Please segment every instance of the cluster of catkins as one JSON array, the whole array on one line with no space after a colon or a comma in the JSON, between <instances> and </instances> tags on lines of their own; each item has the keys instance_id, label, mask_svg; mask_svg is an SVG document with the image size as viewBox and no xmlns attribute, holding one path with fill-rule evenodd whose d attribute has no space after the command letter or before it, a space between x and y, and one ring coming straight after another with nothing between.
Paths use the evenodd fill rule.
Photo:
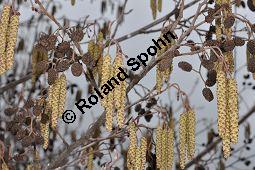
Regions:
<instances>
[{"instance_id":1,"label":"cluster of catkins","mask_svg":"<svg viewBox=\"0 0 255 170\"><path fill-rule=\"evenodd\" d=\"M136 123L132 122L129 128L129 135L130 143L127 154L127 168L130 169L140 170L141 169L145 169L146 158L147 148L147 141L146 137L142 137L140 140L140 146L138 146L137 141L137 137L136 133L137 129L135 124Z\"/></svg>"},{"instance_id":2,"label":"cluster of catkins","mask_svg":"<svg viewBox=\"0 0 255 170\"><path fill-rule=\"evenodd\" d=\"M224 157L227 158L230 156L231 148L231 144L236 144L238 141L238 94L237 83L235 79L230 76L234 73L233 51L232 53L233 48L231 44L232 40L232 32L231 28L233 25L235 19L231 16L232 12L231 6L226 5L229 6L223 10L221 14L221 18L216 19L216 37L218 41L222 41L222 34L226 34L225 49L230 49L223 52L225 63L218 61L216 66L217 74L216 81L217 79L217 96L218 118L218 129L219 135L222 139ZM228 0L216 0L216 6L225 5L231 2ZM226 71L226 65L228 66L227 71Z\"/></svg>"},{"instance_id":3,"label":"cluster of catkins","mask_svg":"<svg viewBox=\"0 0 255 170\"><path fill-rule=\"evenodd\" d=\"M119 128L123 127L124 123L124 112L125 108L126 88L126 82L124 81L120 81L118 86L116 87L111 91L110 91L108 95L103 98L101 102L103 107L105 108L106 114L106 129L109 131L113 130L112 129L113 119L113 115L114 105L117 112L117 120ZM101 84L106 84L108 80L115 76L119 71L118 67L123 67L123 61L122 56L120 52L117 52L113 65L111 63L111 57L108 53L107 55L103 57L102 71L102 75Z\"/></svg>"},{"instance_id":4,"label":"cluster of catkins","mask_svg":"<svg viewBox=\"0 0 255 170\"><path fill-rule=\"evenodd\" d=\"M156 158L157 168L162 169L172 169L173 165L174 157L174 123L172 118L169 126L165 125L163 127L159 126L157 127L156 134L156 148L155 146L156 152Z\"/></svg>"},{"instance_id":5,"label":"cluster of catkins","mask_svg":"<svg viewBox=\"0 0 255 170\"><path fill-rule=\"evenodd\" d=\"M14 12L11 11L12 7L10 5L6 5L3 7L2 16L1 14L0 34L0 76L8 70L12 68L14 61L14 54L17 38L18 29L19 23L19 16L17 12L16 11Z\"/></svg>"}]
</instances>

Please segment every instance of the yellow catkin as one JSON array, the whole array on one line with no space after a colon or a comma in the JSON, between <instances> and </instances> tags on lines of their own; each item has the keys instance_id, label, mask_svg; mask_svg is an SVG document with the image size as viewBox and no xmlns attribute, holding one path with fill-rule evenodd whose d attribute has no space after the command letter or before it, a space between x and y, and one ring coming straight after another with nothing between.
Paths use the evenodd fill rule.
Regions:
<instances>
[{"instance_id":1,"label":"yellow catkin","mask_svg":"<svg viewBox=\"0 0 255 170\"><path fill-rule=\"evenodd\" d=\"M173 165L174 155L174 130L170 127L169 129L168 127L167 136L167 169L172 169Z\"/></svg>"},{"instance_id":2,"label":"yellow catkin","mask_svg":"<svg viewBox=\"0 0 255 170\"><path fill-rule=\"evenodd\" d=\"M43 148L45 149L49 148L48 147L49 142L48 144L49 140L49 122L45 123L47 124L40 123L40 131L42 136L44 140L43 144Z\"/></svg>"},{"instance_id":3,"label":"yellow catkin","mask_svg":"<svg viewBox=\"0 0 255 170\"><path fill-rule=\"evenodd\" d=\"M226 109L226 76L224 71L220 70L218 70L217 75L217 100L218 118L218 131L221 138L224 134L225 121Z\"/></svg>"},{"instance_id":4,"label":"yellow catkin","mask_svg":"<svg viewBox=\"0 0 255 170\"><path fill-rule=\"evenodd\" d=\"M66 77L63 73L55 82L54 84L49 87L49 104L52 110L51 119L51 127L55 129L57 126L57 121L59 116L61 116L64 111L65 107L66 95Z\"/></svg>"},{"instance_id":5,"label":"yellow catkin","mask_svg":"<svg viewBox=\"0 0 255 170\"><path fill-rule=\"evenodd\" d=\"M167 130L165 127L162 132L162 136L161 151L161 158L162 166L161 164L162 169L166 169L167 163L167 157L166 152L167 154L166 150L167 152Z\"/></svg>"},{"instance_id":6,"label":"yellow catkin","mask_svg":"<svg viewBox=\"0 0 255 170\"><path fill-rule=\"evenodd\" d=\"M180 139L179 143L180 159L180 168L183 169L185 168L186 158L186 135L187 131L186 126L186 120L187 118L186 113L182 113L180 116L179 123L179 141Z\"/></svg>"},{"instance_id":7,"label":"yellow catkin","mask_svg":"<svg viewBox=\"0 0 255 170\"><path fill-rule=\"evenodd\" d=\"M117 118L118 124L120 128L123 127L124 123L124 112L125 106L126 86L126 82L124 81L119 81L119 85L114 88L114 101L117 112ZM114 62L114 75L117 75L119 72L119 67L123 67L123 61L122 57L120 53L117 53L117 55ZM124 94L123 92L124 89Z\"/></svg>"},{"instance_id":8,"label":"yellow catkin","mask_svg":"<svg viewBox=\"0 0 255 170\"><path fill-rule=\"evenodd\" d=\"M59 112L58 110L59 114L59 117L62 116L63 113L65 109L66 96L67 90L66 92L66 87L67 83L65 74L62 74L60 77L60 82L61 86L60 84L59 97Z\"/></svg>"},{"instance_id":9,"label":"yellow catkin","mask_svg":"<svg viewBox=\"0 0 255 170\"><path fill-rule=\"evenodd\" d=\"M136 147L136 153L134 159L135 157L135 170L141 170L141 162L142 164L141 160L142 162L141 156L142 152L141 154L141 148L140 147Z\"/></svg>"},{"instance_id":10,"label":"yellow catkin","mask_svg":"<svg viewBox=\"0 0 255 170\"><path fill-rule=\"evenodd\" d=\"M226 158L227 159L230 155L230 143L231 145L230 140L230 116L231 112L230 111L230 107L229 103L231 102L231 99L229 95L229 81L227 78L226 85L227 88L226 93L226 98L227 102L226 109L225 119L224 130L224 135L222 137L223 152L224 158Z\"/></svg>"},{"instance_id":11,"label":"yellow catkin","mask_svg":"<svg viewBox=\"0 0 255 170\"><path fill-rule=\"evenodd\" d=\"M108 79L108 78L111 74L110 72L111 62L111 58L109 54L108 54L103 58L102 73L102 78L101 83L103 84L107 83ZM105 96L101 101L102 106L106 108L107 104L107 96Z\"/></svg>"},{"instance_id":12,"label":"yellow catkin","mask_svg":"<svg viewBox=\"0 0 255 170\"><path fill-rule=\"evenodd\" d=\"M102 57L103 53L103 49L104 45L103 38L103 34L104 33L100 32L99 31L97 39L98 41L99 51L97 64L98 74L98 82L99 86L101 85L102 71L103 59L103 55Z\"/></svg>"},{"instance_id":13,"label":"yellow catkin","mask_svg":"<svg viewBox=\"0 0 255 170\"><path fill-rule=\"evenodd\" d=\"M141 148L140 146L141 150L141 168L142 170L145 169L146 158L147 148L147 141L146 137L142 137L141 142Z\"/></svg>"},{"instance_id":14,"label":"yellow catkin","mask_svg":"<svg viewBox=\"0 0 255 170\"><path fill-rule=\"evenodd\" d=\"M10 15L10 11L11 7L9 5L5 5L3 8L3 10L1 16L0 33L0 38L1 36L0 41L0 75L4 73L6 70L6 57L5 52L7 37L7 32L9 20Z\"/></svg>"},{"instance_id":15,"label":"yellow catkin","mask_svg":"<svg viewBox=\"0 0 255 170\"><path fill-rule=\"evenodd\" d=\"M93 154L94 156L93 151L93 149L94 148L90 147L89 152L87 164L87 169L89 170L93 170L93 156L94 158Z\"/></svg>"},{"instance_id":16,"label":"yellow catkin","mask_svg":"<svg viewBox=\"0 0 255 170\"><path fill-rule=\"evenodd\" d=\"M129 134L130 144L128 149L127 158L127 163L128 169L133 169L135 166L135 162L136 164L134 157L135 159L136 151L137 142L136 133L136 129L137 131L135 124L132 122L129 128Z\"/></svg>"},{"instance_id":17,"label":"yellow catkin","mask_svg":"<svg viewBox=\"0 0 255 170\"><path fill-rule=\"evenodd\" d=\"M229 99L232 99L230 100L229 101L229 107L231 115L230 118L230 129L231 129L230 133L231 137L230 138L232 143L234 144L238 143L238 131L239 133L238 122L239 117L238 108L238 92L236 80L234 78L230 78L232 79L229 79Z\"/></svg>"},{"instance_id":18,"label":"yellow catkin","mask_svg":"<svg viewBox=\"0 0 255 170\"><path fill-rule=\"evenodd\" d=\"M196 117L195 113L191 108L189 111L188 109L187 116L187 122L186 120L187 128L187 155L189 160L193 159L195 151L195 137L196 121Z\"/></svg>"},{"instance_id":19,"label":"yellow catkin","mask_svg":"<svg viewBox=\"0 0 255 170\"><path fill-rule=\"evenodd\" d=\"M162 135L163 131L162 127L158 126L156 132L156 156L157 168L158 168L160 169L162 165Z\"/></svg>"},{"instance_id":20,"label":"yellow catkin","mask_svg":"<svg viewBox=\"0 0 255 170\"><path fill-rule=\"evenodd\" d=\"M106 109L106 128L109 132L110 131L112 130L113 118L113 102L114 100L113 91L110 91L107 96L107 105L105 109ZM113 72L113 70L110 66L110 75L114 75L112 74ZM109 79L112 77L110 76L107 78Z\"/></svg>"},{"instance_id":21,"label":"yellow catkin","mask_svg":"<svg viewBox=\"0 0 255 170\"><path fill-rule=\"evenodd\" d=\"M19 15L15 15L17 14L11 16L9 25L8 29L7 38L6 57L6 69L8 70L12 68L14 61L14 53L17 40L18 29L19 25Z\"/></svg>"}]
</instances>

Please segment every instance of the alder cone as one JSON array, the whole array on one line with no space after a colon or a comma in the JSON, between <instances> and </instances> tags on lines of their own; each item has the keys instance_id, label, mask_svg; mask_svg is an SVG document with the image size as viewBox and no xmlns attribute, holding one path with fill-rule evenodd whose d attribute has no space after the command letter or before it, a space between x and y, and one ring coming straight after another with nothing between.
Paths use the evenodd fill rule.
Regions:
<instances>
[{"instance_id":1,"label":"alder cone","mask_svg":"<svg viewBox=\"0 0 255 170\"><path fill-rule=\"evenodd\" d=\"M254 73L255 73L255 57L251 56L253 57L250 57L247 64L247 68L249 72Z\"/></svg>"},{"instance_id":2,"label":"alder cone","mask_svg":"<svg viewBox=\"0 0 255 170\"><path fill-rule=\"evenodd\" d=\"M84 35L82 28L76 28L76 30L71 33L71 39L76 42L79 42L83 39Z\"/></svg>"},{"instance_id":3,"label":"alder cone","mask_svg":"<svg viewBox=\"0 0 255 170\"><path fill-rule=\"evenodd\" d=\"M203 60L201 63L202 66L204 67L208 70L212 70L214 67L214 63L210 60Z\"/></svg>"},{"instance_id":4,"label":"alder cone","mask_svg":"<svg viewBox=\"0 0 255 170\"><path fill-rule=\"evenodd\" d=\"M234 16L231 16L227 17L224 21L224 27L226 28L230 28L234 25L235 19L235 17Z\"/></svg>"},{"instance_id":5,"label":"alder cone","mask_svg":"<svg viewBox=\"0 0 255 170\"><path fill-rule=\"evenodd\" d=\"M45 72L48 68L48 61L42 60L44 61L39 61L36 65L36 70L38 70L38 72Z\"/></svg>"},{"instance_id":6,"label":"alder cone","mask_svg":"<svg viewBox=\"0 0 255 170\"><path fill-rule=\"evenodd\" d=\"M247 48L250 53L254 55L255 53L255 41L253 40L249 40L247 43Z\"/></svg>"},{"instance_id":7,"label":"alder cone","mask_svg":"<svg viewBox=\"0 0 255 170\"><path fill-rule=\"evenodd\" d=\"M192 69L192 65L187 62L183 61L182 61L178 63L178 67L182 69L183 71L190 72Z\"/></svg>"},{"instance_id":8,"label":"alder cone","mask_svg":"<svg viewBox=\"0 0 255 170\"><path fill-rule=\"evenodd\" d=\"M54 84L55 81L58 77L58 72L54 69L52 68L48 70L48 84L50 85Z\"/></svg>"},{"instance_id":9,"label":"alder cone","mask_svg":"<svg viewBox=\"0 0 255 170\"><path fill-rule=\"evenodd\" d=\"M68 51L70 48L70 43L66 41L63 42L59 44L58 43L57 50L59 52L64 53L68 52Z\"/></svg>"},{"instance_id":10,"label":"alder cone","mask_svg":"<svg viewBox=\"0 0 255 170\"><path fill-rule=\"evenodd\" d=\"M236 37L232 40L234 40L235 46L243 46L245 43L246 42L242 39L238 37Z\"/></svg>"},{"instance_id":11,"label":"alder cone","mask_svg":"<svg viewBox=\"0 0 255 170\"><path fill-rule=\"evenodd\" d=\"M255 6L253 2L253 0L248 0L247 3L248 6L251 11L255 11Z\"/></svg>"},{"instance_id":12,"label":"alder cone","mask_svg":"<svg viewBox=\"0 0 255 170\"><path fill-rule=\"evenodd\" d=\"M70 65L69 64L69 60L63 60L61 61L57 64L56 69L58 72L62 72L68 69Z\"/></svg>"},{"instance_id":13,"label":"alder cone","mask_svg":"<svg viewBox=\"0 0 255 170\"><path fill-rule=\"evenodd\" d=\"M214 98L212 91L208 88L204 88L202 91L202 93L204 97L207 101L211 102Z\"/></svg>"},{"instance_id":14,"label":"alder cone","mask_svg":"<svg viewBox=\"0 0 255 170\"><path fill-rule=\"evenodd\" d=\"M222 46L224 50L224 51L229 52L227 51L231 51L235 48L235 44L233 40L229 40L225 42L224 42Z\"/></svg>"},{"instance_id":15,"label":"alder cone","mask_svg":"<svg viewBox=\"0 0 255 170\"><path fill-rule=\"evenodd\" d=\"M72 74L77 77L79 77L82 73L83 69L82 68L82 64L81 64L77 62L73 64L72 63L71 70Z\"/></svg>"}]
</instances>

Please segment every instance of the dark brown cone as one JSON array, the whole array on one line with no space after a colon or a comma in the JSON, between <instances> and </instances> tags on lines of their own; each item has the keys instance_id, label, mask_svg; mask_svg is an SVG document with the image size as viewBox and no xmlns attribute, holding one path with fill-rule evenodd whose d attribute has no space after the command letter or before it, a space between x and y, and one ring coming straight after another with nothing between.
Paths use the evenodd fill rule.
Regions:
<instances>
[{"instance_id":1,"label":"dark brown cone","mask_svg":"<svg viewBox=\"0 0 255 170\"><path fill-rule=\"evenodd\" d=\"M204 97L207 101L211 102L214 98L212 91L208 88L204 88L202 91L202 93Z\"/></svg>"},{"instance_id":2,"label":"dark brown cone","mask_svg":"<svg viewBox=\"0 0 255 170\"><path fill-rule=\"evenodd\" d=\"M209 87L211 87L215 85L216 81L217 72L214 70L209 70L207 74L207 79L205 84Z\"/></svg>"},{"instance_id":3,"label":"dark brown cone","mask_svg":"<svg viewBox=\"0 0 255 170\"><path fill-rule=\"evenodd\" d=\"M214 67L214 63L210 60L202 60L201 65L208 70L212 70Z\"/></svg>"},{"instance_id":4,"label":"dark brown cone","mask_svg":"<svg viewBox=\"0 0 255 170\"><path fill-rule=\"evenodd\" d=\"M225 52L231 51L235 48L235 44L233 40L227 40L229 41L225 41L223 44L223 48Z\"/></svg>"},{"instance_id":5,"label":"dark brown cone","mask_svg":"<svg viewBox=\"0 0 255 170\"><path fill-rule=\"evenodd\" d=\"M31 136L28 136L24 137L21 141L21 143L23 147L27 147L31 145L33 141L33 137Z\"/></svg>"},{"instance_id":6,"label":"dark brown cone","mask_svg":"<svg viewBox=\"0 0 255 170\"><path fill-rule=\"evenodd\" d=\"M92 66L91 62L93 62L93 58L89 53L85 53L82 57L82 61L86 66L91 65Z\"/></svg>"},{"instance_id":7,"label":"dark brown cone","mask_svg":"<svg viewBox=\"0 0 255 170\"><path fill-rule=\"evenodd\" d=\"M36 116L40 116L42 112L42 107L38 105L35 105L33 109L33 114Z\"/></svg>"},{"instance_id":8,"label":"dark brown cone","mask_svg":"<svg viewBox=\"0 0 255 170\"><path fill-rule=\"evenodd\" d=\"M83 68L82 69L82 64L81 64L77 62L75 63L73 63L71 67L71 71L74 76L78 77L82 74Z\"/></svg>"},{"instance_id":9,"label":"dark brown cone","mask_svg":"<svg viewBox=\"0 0 255 170\"><path fill-rule=\"evenodd\" d=\"M209 15L205 17L205 22L209 23L213 22L214 18L210 15Z\"/></svg>"},{"instance_id":10,"label":"dark brown cone","mask_svg":"<svg viewBox=\"0 0 255 170\"><path fill-rule=\"evenodd\" d=\"M43 144L43 137L41 135L37 134L34 136L34 138L35 144L38 145Z\"/></svg>"},{"instance_id":11,"label":"dark brown cone","mask_svg":"<svg viewBox=\"0 0 255 170\"><path fill-rule=\"evenodd\" d=\"M71 39L76 42L79 42L83 39L84 35L83 30L80 28L76 28L75 31L74 30L71 34Z\"/></svg>"},{"instance_id":12,"label":"dark brown cone","mask_svg":"<svg viewBox=\"0 0 255 170\"><path fill-rule=\"evenodd\" d=\"M25 129L21 129L17 132L16 137L17 138L15 139L20 140L22 139L30 133L27 132L29 131Z\"/></svg>"},{"instance_id":13,"label":"dark brown cone","mask_svg":"<svg viewBox=\"0 0 255 170\"><path fill-rule=\"evenodd\" d=\"M248 6L251 11L255 11L255 7L253 3L253 0L248 0L247 3Z\"/></svg>"},{"instance_id":14,"label":"dark brown cone","mask_svg":"<svg viewBox=\"0 0 255 170\"><path fill-rule=\"evenodd\" d=\"M252 24L251 29L254 34L255 32L255 24Z\"/></svg>"},{"instance_id":15,"label":"dark brown cone","mask_svg":"<svg viewBox=\"0 0 255 170\"><path fill-rule=\"evenodd\" d=\"M55 81L58 77L58 72L54 69L52 68L48 70L48 84L50 85L54 84Z\"/></svg>"},{"instance_id":16,"label":"dark brown cone","mask_svg":"<svg viewBox=\"0 0 255 170\"><path fill-rule=\"evenodd\" d=\"M33 107L34 105L34 101L32 99L28 99L24 106L24 108L28 109Z\"/></svg>"},{"instance_id":17,"label":"dark brown cone","mask_svg":"<svg viewBox=\"0 0 255 170\"><path fill-rule=\"evenodd\" d=\"M63 42L59 44L58 43L57 50L58 52L65 53L70 49L70 43L66 41Z\"/></svg>"},{"instance_id":18,"label":"dark brown cone","mask_svg":"<svg viewBox=\"0 0 255 170\"><path fill-rule=\"evenodd\" d=\"M254 55L255 53L255 41L253 40L249 40L247 43L247 48L250 53Z\"/></svg>"},{"instance_id":19,"label":"dark brown cone","mask_svg":"<svg viewBox=\"0 0 255 170\"><path fill-rule=\"evenodd\" d=\"M18 123L24 123L25 121L25 116L22 112L22 114L16 114L14 118L14 121Z\"/></svg>"},{"instance_id":20,"label":"dark brown cone","mask_svg":"<svg viewBox=\"0 0 255 170\"><path fill-rule=\"evenodd\" d=\"M227 17L224 21L224 27L226 28L230 28L234 25L235 19L235 17L234 16L231 16Z\"/></svg>"},{"instance_id":21,"label":"dark brown cone","mask_svg":"<svg viewBox=\"0 0 255 170\"><path fill-rule=\"evenodd\" d=\"M215 40L209 40L205 41L204 45L207 46L218 46L220 44L219 41Z\"/></svg>"},{"instance_id":22,"label":"dark brown cone","mask_svg":"<svg viewBox=\"0 0 255 170\"><path fill-rule=\"evenodd\" d=\"M252 73L255 73L255 57L251 56L248 60L247 67L248 71Z\"/></svg>"},{"instance_id":23,"label":"dark brown cone","mask_svg":"<svg viewBox=\"0 0 255 170\"><path fill-rule=\"evenodd\" d=\"M41 117L41 123L46 124L49 120L49 116L45 114L42 114Z\"/></svg>"},{"instance_id":24,"label":"dark brown cone","mask_svg":"<svg viewBox=\"0 0 255 170\"><path fill-rule=\"evenodd\" d=\"M192 69L192 65L187 62L183 61L182 61L178 63L178 67L182 69L183 71L190 72Z\"/></svg>"},{"instance_id":25,"label":"dark brown cone","mask_svg":"<svg viewBox=\"0 0 255 170\"><path fill-rule=\"evenodd\" d=\"M63 58L65 57L65 53L56 51L54 54L54 58L58 59Z\"/></svg>"},{"instance_id":26,"label":"dark brown cone","mask_svg":"<svg viewBox=\"0 0 255 170\"><path fill-rule=\"evenodd\" d=\"M62 72L68 69L70 65L69 62L69 60L63 60L61 61L57 64L56 69L58 72Z\"/></svg>"},{"instance_id":27,"label":"dark brown cone","mask_svg":"<svg viewBox=\"0 0 255 170\"><path fill-rule=\"evenodd\" d=\"M38 62L36 65L36 70L40 71L38 72L43 72L47 71L48 67L48 61L43 60L43 61Z\"/></svg>"},{"instance_id":28,"label":"dark brown cone","mask_svg":"<svg viewBox=\"0 0 255 170\"><path fill-rule=\"evenodd\" d=\"M16 113L17 113L18 109L18 107L14 107L10 108L6 108L4 111L5 115L7 116L11 116Z\"/></svg>"},{"instance_id":29,"label":"dark brown cone","mask_svg":"<svg viewBox=\"0 0 255 170\"><path fill-rule=\"evenodd\" d=\"M234 40L235 46L243 46L245 43L246 42L242 39L238 37L236 37L232 40Z\"/></svg>"}]
</instances>

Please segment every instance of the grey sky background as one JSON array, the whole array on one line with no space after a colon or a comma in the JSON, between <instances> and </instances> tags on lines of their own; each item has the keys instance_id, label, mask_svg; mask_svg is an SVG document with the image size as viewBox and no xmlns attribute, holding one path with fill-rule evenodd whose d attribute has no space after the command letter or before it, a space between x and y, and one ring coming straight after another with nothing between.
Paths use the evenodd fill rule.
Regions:
<instances>
[{"instance_id":1,"label":"grey sky background","mask_svg":"<svg viewBox=\"0 0 255 170\"><path fill-rule=\"evenodd\" d=\"M202 81L197 74L184 72L177 67L178 62L182 60L190 62L195 69L199 69L199 60L198 56L182 56L174 59L174 68L170 78L170 82L179 84L182 90L188 93L191 91L195 82L199 81L195 90L190 97L190 104L195 108L197 115L197 121L206 118L207 120L207 124L216 120L217 116L217 107L215 87L211 88L213 91L215 99L210 103L205 100L202 95L202 91L203 85ZM126 11L133 9L131 13L125 16L124 23L120 26L115 38L117 38L140 28L152 22L152 16L150 8L150 2L147 0L129 0L126 9ZM61 18L64 14L69 19L80 19L89 14L89 20L93 20L101 17L100 8L101 0L95 0L91 4L89 0L76 0L76 6L71 6L70 0L55 0L63 5L61 10L57 12L56 16ZM77 129L80 133L84 133L92 121L96 120L103 110L99 103L90 110L86 110L86 114L82 115L78 109L77 110L74 104L74 96L68 95L66 109L73 109L77 116L75 123L69 125L65 125L61 119L59 119L59 126L62 127L68 126L68 132ZM120 43L121 46L124 53L131 57L135 57L142 52L145 52L148 47L152 44L151 38L156 39L159 35L159 33L152 33L150 34L142 34ZM240 117L248 111L248 108L254 104L254 92L251 90L246 90L242 95L242 96L249 107L245 106L242 100L240 100ZM70 69L66 72L69 81L78 84L81 89L84 89L83 98L87 99L89 96L86 91L88 83L85 80L84 76L77 77L71 76ZM155 69L152 69L139 83L150 89L155 85ZM236 47L237 55L237 68L238 68L246 63L246 59L245 46L241 47ZM170 12L174 7L173 1L163 0L163 9L161 13L158 13L157 18L159 18ZM21 21L27 20L33 13L28 7L28 3L26 8L24 6L20 9L21 17ZM205 148L199 146L206 141L207 134L203 133L202 135L197 136L197 153ZM247 73L246 67L236 74L239 90L243 89L242 82L242 76ZM243 14L252 22L254 22L254 14L247 9L243 9L239 8L238 12ZM176 91L172 89L169 92L171 100L173 103L173 109L175 109L181 104L175 100ZM184 18L194 15L197 4L194 7L184 11ZM167 93L158 97L163 104L169 103L169 97ZM111 13L110 8L107 11L103 18L114 20L116 15ZM194 31L189 38L190 39L196 42L202 42ZM129 95L131 101L134 102L140 98L132 91ZM239 143L243 143L243 126L241 126L239 136ZM255 117L254 115L249 118L253 130L255 128L254 121ZM151 123L152 127L156 127L158 122L156 115ZM25 34L32 39L30 31L22 31L18 34ZM205 127L205 124L201 123L197 125L197 131L198 131ZM177 121L182 110L173 114ZM79 115L83 117L82 126L80 124L78 120ZM241 163L237 167L244 169L248 168ZM243 28L245 25L237 23L238 28ZM209 24L204 24L202 28L208 29ZM115 49L110 49L112 56L114 56ZM254 149L246 154L248 155L255 153ZM23 61L22 56L16 56L17 59ZM43 25L38 26L43 30L47 26ZM228 164L233 161L231 158L225 162ZM159 24L153 28L160 28L163 24ZM87 51L87 45L83 46L83 51ZM188 48L184 48L181 52L188 51ZM186 5L191 0L185 0ZM255 162L254 161L250 167L255 166ZM179 36L181 32L176 31L177 35ZM216 123L214 126L215 131L217 131ZM204 77L206 78L206 72L204 69ZM202 17L197 21L200 21L204 18ZM248 36L244 34L239 34L243 36ZM70 26L74 26L72 22ZM174 159L178 159L176 155ZM216 167L210 167L213 169Z\"/></svg>"}]
</instances>

